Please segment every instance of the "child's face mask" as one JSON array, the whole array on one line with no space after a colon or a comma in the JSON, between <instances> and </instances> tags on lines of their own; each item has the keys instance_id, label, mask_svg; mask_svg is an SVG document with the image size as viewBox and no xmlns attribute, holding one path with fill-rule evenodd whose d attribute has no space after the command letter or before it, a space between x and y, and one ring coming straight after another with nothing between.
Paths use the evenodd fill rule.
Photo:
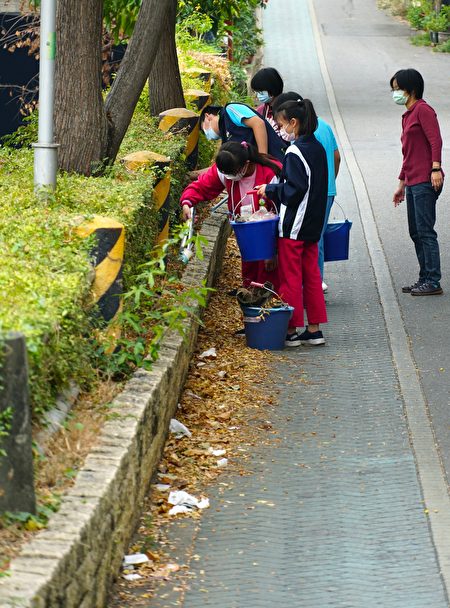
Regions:
<instances>
[{"instance_id":1,"label":"child's face mask","mask_svg":"<svg viewBox=\"0 0 450 608\"><path fill-rule=\"evenodd\" d=\"M225 178L231 181L238 181L242 179L245 175L247 168L247 167L245 164L244 166L238 173L234 175L224 174Z\"/></svg>"},{"instance_id":2,"label":"child's face mask","mask_svg":"<svg viewBox=\"0 0 450 608\"><path fill-rule=\"evenodd\" d=\"M290 132L285 129L289 126L290 126L289 123L284 124L286 125L280 126L280 134L282 138L286 141L293 142L296 138L296 136L294 131Z\"/></svg>"},{"instance_id":3,"label":"child's face mask","mask_svg":"<svg viewBox=\"0 0 450 608\"><path fill-rule=\"evenodd\" d=\"M258 100L262 103L267 103L270 101L271 97L271 95L267 92L269 91L260 91L255 93Z\"/></svg>"}]
</instances>

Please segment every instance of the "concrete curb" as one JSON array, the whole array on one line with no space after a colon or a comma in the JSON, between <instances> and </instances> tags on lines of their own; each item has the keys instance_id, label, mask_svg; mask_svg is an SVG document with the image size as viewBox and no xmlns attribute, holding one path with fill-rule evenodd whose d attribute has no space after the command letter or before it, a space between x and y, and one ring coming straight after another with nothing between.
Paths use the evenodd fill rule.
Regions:
<instances>
[{"instance_id":1,"label":"concrete curb","mask_svg":"<svg viewBox=\"0 0 450 608\"><path fill-rule=\"evenodd\" d=\"M189 320L186 340L177 334L171 334L164 340L159 359L150 371L138 370L127 384L124 390L114 401L111 408L111 419L104 424L98 444L88 456L73 486L64 498L60 510L51 519L47 528L35 536L11 563L10 576L0 580L0 606L7 608L89 608L105 606L110 585L118 573L124 553L134 530L150 481L158 463L167 437L169 422L175 412L181 390L185 380L198 331L198 324ZM203 222L201 233L209 240L204 249L204 260L192 259L183 275L183 281L188 285L200 284L203 279L209 287L213 285L220 271L227 239L231 230L225 216L214 216Z\"/></svg>"}]
</instances>

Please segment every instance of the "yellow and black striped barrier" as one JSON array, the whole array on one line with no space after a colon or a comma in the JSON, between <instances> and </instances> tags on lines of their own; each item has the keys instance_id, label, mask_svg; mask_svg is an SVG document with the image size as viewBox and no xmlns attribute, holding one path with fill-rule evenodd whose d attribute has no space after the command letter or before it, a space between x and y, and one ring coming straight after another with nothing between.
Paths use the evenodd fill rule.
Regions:
<instances>
[{"instance_id":1,"label":"yellow and black striped barrier","mask_svg":"<svg viewBox=\"0 0 450 608\"><path fill-rule=\"evenodd\" d=\"M212 84L212 73L209 71L202 68L196 67L191 67L182 71L186 74L191 77L199 80L202 82L202 86L204 90L210 92Z\"/></svg>"},{"instance_id":2,"label":"yellow and black striped barrier","mask_svg":"<svg viewBox=\"0 0 450 608\"><path fill-rule=\"evenodd\" d=\"M198 156L199 120L199 115L194 111L183 108L174 108L165 111L159 114L159 128L164 132L179 133L184 131L187 135L186 154L186 162L189 169L195 169L197 164Z\"/></svg>"},{"instance_id":3,"label":"yellow and black striped barrier","mask_svg":"<svg viewBox=\"0 0 450 608\"><path fill-rule=\"evenodd\" d=\"M170 193L170 184L171 176L170 165L171 163L170 158L150 151L140 151L130 154L123 158L121 161L129 171L137 171L146 167L155 167L159 170L156 173L156 180L153 185L153 194L156 208L158 212L158 230L157 243L159 244L168 238L169 234Z\"/></svg>"},{"instance_id":4,"label":"yellow and black striped barrier","mask_svg":"<svg viewBox=\"0 0 450 608\"><path fill-rule=\"evenodd\" d=\"M211 102L211 98L209 92L204 91L197 89L187 89L184 93L185 100L190 102L194 104L196 108L200 114L203 108Z\"/></svg>"},{"instance_id":5,"label":"yellow and black striped barrier","mask_svg":"<svg viewBox=\"0 0 450 608\"><path fill-rule=\"evenodd\" d=\"M123 294L122 273L125 239L124 225L113 219L99 216L94 216L92 220L85 222L77 228L77 234L84 238L95 235L95 242L91 251L91 255L95 269L95 277L91 288L92 298L92 304L96 305L98 316L105 324L115 320L122 308L121 294Z\"/></svg>"}]
</instances>

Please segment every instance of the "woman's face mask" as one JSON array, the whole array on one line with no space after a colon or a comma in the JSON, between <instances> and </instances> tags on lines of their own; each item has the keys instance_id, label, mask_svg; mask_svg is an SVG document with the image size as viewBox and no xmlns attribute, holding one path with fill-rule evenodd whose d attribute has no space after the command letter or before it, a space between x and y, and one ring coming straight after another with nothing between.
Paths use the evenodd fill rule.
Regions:
<instances>
[{"instance_id":1,"label":"woman's face mask","mask_svg":"<svg viewBox=\"0 0 450 608\"><path fill-rule=\"evenodd\" d=\"M268 103L271 99L271 95L267 92L269 91L260 91L256 92L256 94L257 99L262 103Z\"/></svg>"},{"instance_id":2,"label":"woman's face mask","mask_svg":"<svg viewBox=\"0 0 450 608\"><path fill-rule=\"evenodd\" d=\"M399 89L393 91L392 94L393 99L396 104L400 105L404 105L406 104L409 97L405 92Z\"/></svg>"}]
</instances>

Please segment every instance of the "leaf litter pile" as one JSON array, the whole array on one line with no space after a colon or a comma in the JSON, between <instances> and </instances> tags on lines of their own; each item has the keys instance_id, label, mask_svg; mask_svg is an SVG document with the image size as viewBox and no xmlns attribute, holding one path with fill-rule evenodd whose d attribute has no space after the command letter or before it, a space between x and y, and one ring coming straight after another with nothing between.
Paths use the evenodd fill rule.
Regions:
<instances>
[{"instance_id":1,"label":"leaf litter pile","mask_svg":"<svg viewBox=\"0 0 450 608\"><path fill-rule=\"evenodd\" d=\"M242 316L236 299L227 295L227 291L240 285L240 259L235 241L231 236L228 242L222 273L204 316L204 326L199 333L197 347L191 362L189 373L175 417L186 429L174 428L166 444L163 457L143 511L136 536L128 551L131 561L134 555L142 555L136 559L140 563L129 566L124 563L121 577L116 585L109 604L110 608L147 605L161 581L171 581L182 586L189 567L169 558L174 545L167 537L171 523L177 518L197 519L202 517L203 508L186 508L174 516L174 505L168 502L174 493L183 492L198 500L207 500L208 488L225 470L238 476L251 474L244 461L251 456L253 446L264 441L273 424L267 419L271 407L275 405L274 388L269 385L269 367L277 357L274 353L247 348L244 339L232 335L242 327Z\"/></svg>"}]
</instances>

